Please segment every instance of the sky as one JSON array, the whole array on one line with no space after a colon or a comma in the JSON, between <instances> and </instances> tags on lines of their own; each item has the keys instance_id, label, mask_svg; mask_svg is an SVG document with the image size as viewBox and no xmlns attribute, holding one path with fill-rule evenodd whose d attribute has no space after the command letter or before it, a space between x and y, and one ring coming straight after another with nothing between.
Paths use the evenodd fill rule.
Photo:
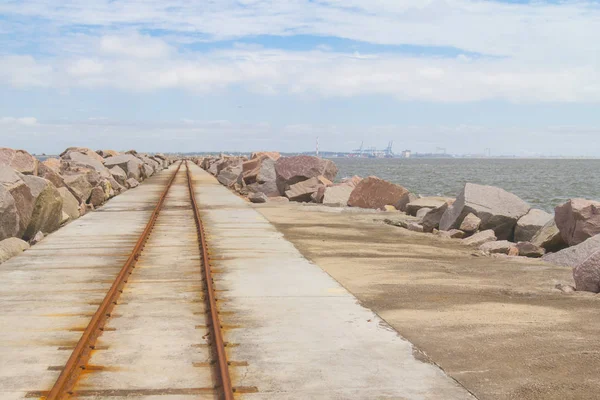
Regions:
<instances>
[{"instance_id":1,"label":"sky","mask_svg":"<svg viewBox=\"0 0 600 400\"><path fill-rule=\"evenodd\" d=\"M22 148L33 153L57 153L70 146L154 152L231 151L277 150L291 152L313 151L318 136L321 150L350 151L361 146L383 148L392 140L397 153L405 149L428 154L444 147L449 154L478 154L490 147L492 155L547 156L600 156L600 0L527 1L457 0L92 0L0 0L0 147Z\"/></svg>"}]
</instances>

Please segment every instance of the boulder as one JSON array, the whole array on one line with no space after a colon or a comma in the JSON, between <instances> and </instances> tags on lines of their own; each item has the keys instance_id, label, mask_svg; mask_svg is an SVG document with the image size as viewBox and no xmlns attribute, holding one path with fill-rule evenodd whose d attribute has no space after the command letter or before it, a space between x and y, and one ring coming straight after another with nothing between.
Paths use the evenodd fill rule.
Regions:
<instances>
[{"instance_id":1,"label":"boulder","mask_svg":"<svg viewBox=\"0 0 600 400\"><path fill-rule=\"evenodd\" d=\"M79 204L77 200L69 190L65 187L62 187L57 189L57 190L63 201L62 206L62 212L66 214L70 220L74 220L80 217Z\"/></svg>"},{"instance_id":2,"label":"boulder","mask_svg":"<svg viewBox=\"0 0 600 400\"><path fill-rule=\"evenodd\" d=\"M30 245L26 242L20 239L12 237L0 241L0 264L17 255L21 253L25 250L29 249Z\"/></svg>"},{"instance_id":3,"label":"boulder","mask_svg":"<svg viewBox=\"0 0 600 400\"><path fill-rule=\"evenodd\" d=\"M92 156L75 151L71 151L62 159L70 160L69 167L77 166L81 166L95 171L103 177L107 177L110 176L110 172L108 170L103 164L104 159L94 152L93 151L94 156ZM100 160L97 160L99 156Z\"/></svg>"},{"instance_id":4,"label":"boulder","mask_svg":"<svg viewBox=\"0 0 600 400\"><path fill-rule=\"evenodd\" d=\"M35 200L29 188L23 180L22 177L27 176L18 173L6 166L0 166L0 183L10 194L14 200L18 216L18 220L19 228L15 236L22 237L30 222L34 207Z\"/></svg>"},{"instance_id":5,"label":"boulder","mask_svg":"<svg viewBox=\"0 0 600 400\"><path fill-rule=\"evenodd\" d=\"M286 197L291 201L304 202L310 202L312 194L318 191L322 185L318 178L314 177L294 184L290 186L289 190L285 192Z\"/></svg>"},{"instance_id":6,"label":"boulder","mask_svg":"<svg viewBox=\"0 0 600 400\"><path fill-rule=\"evenodd\" d=\"M266 156L267 157L273 160L278 160L281 156L279 152L266 152L262 151L264 152L253 152L251 155L251 159L261 158Z\"/></svg>"},{"instance_id":7,"label":"boulder","mask_svg":"<svg viewBox=\"0 0 600 400\"><path fill-rule=\"evenodd\" d=\"M406 206L410 203L415 201L420 198L419 196L413 193L407 192L409 193L404 194L396 203L395 205L396 209L397 209L404 212L406 211Z\"/></svg>"},{"instance_id":8,"label":"boulder","mask_svg":"<svg viewBox=\"0 0 600 400\"><path fill-rule=\"evenodd\" d=\"M326 190L326 186L322 185L318 187L317 191L312 194L311 197L311 201L314 203L321 204L323 203L325 188Z\"/></svg>"},{"instance_id":9,"label":"boulder","mask_svg":"<svg viewBox=\"0 0 600 400\"><path fill-rule=\"evenodd\" d=\"M584 260L573 268L573 276L577 291L587 291L595 293L600 293L600 248L599 248Z\"/></svg>"},{"instance_id":10,"label":"boulder","mask_svg":"<svg viewBox=\"0 0 600 400\"><path fill-rule=\"evenodd\" d=\"M323 200L323 204L329 206L340 207L347 206L349 198L351 194L354 189L354 186L344 184L340 184L325 188Z\"/></svg>"},{"instance_id":11,"label":"boulder","mask_svg":"<svg viewBox=\"0 0 600 400\"><path fill-rule=\"evenodd\" d=\"M547 212L537 209L531 209L529 212L518 220L515 230L515 241L524 241L522 242L530 241L537 232L549 222L553 220L553 216Z\"/></svg>"},{"instance_id":12,"label":"boulder","mask_svg":"<svg viewBox=\"0 0 600 400\"><path fill-rule=\"evenodd\" d=\"M248 197L249 201L253 203L265 203L268 201L268 197L263 193L259 192L257 193L251 193Z\"/></svg>"},{"instance_id":13,"label":"boulder","mask_svg":"<svg viewBox=\"0 0 600 400\"><path fill-rule=\"evenodd\" d=\"M485 243L498 240L495 233L492 229L490 229L477 233L465 239L461 239L463 244L475 246L479 247Z\"/></svg>"},{"instance_id":14,"label":"boulder","mask_svg":"<svg viewBox=\"0 0 600 400\"><path fill-rule=\"evenodd\" d=\"M350 196L348 201L348 205L354 207L378 209L382 209L385 205L392 204L397 204L401 198L407 194L408 190L401 186L386 181L373 176L364 179L355 187Z\"/></svg>"},{"instance_id":15,"label":"boulder","mask_svg":"<svg viewBox=\"0 0 600 400\"><path fill-rule=\"evenodd\" d=\"M40 163L52 170L58 173L60 172L61 166L61 160L57 158L49 158Z\"/></svg>"},{"instance_id":16,"label":"boulder","mask_svg":"<svg viewBox=\"0 0 600 400\"><path fill-rule=\"evenodd\" d=\"M106 158L120 155L120 153L114 150L98 150L95 152L103 158Z\"/></svg>"},{"instance_id":17,"label":"boulder","mask_svg":"<svg viewBox=\"0 0 600 400\"><path fill-rule=\"evenodd\" d=\"M433 210L432 208L428 208L424 207L425 208L420 208L416 213L416 217L421 219L425 217L429 212ZM393 207L395 211L397 209L393 206L390 207Z\"/></svg>"},{"instance_id":18,"label":"boulder","mask_svg":"<svg viewBox=\"0 0 600 400\"><path fill-rule=\"evenodd\" d=\"M109 169L111 175L119 184L124 185L127 179L127 175L125 171L120 167L119 166L115 166Z\"/></svg>"},{"instance_id":19,"label":"boulder","mask_svg":"<svg viewBox=\"0 0 600 400\"><path fill-rule=\"evenodd\" d=\"M222 160L222 162L218 163L216 170L216 177L223 170L227 168L243 167L242 166L245 161L246 161L245 158L239 157L227 157Z\"/></svg>"},{"instance_id":20,"label":"boulder","mask_svg":"<svg viewBox=\"0 0 600 400\"><path fill-rule=\"evenodd\" d=\"M518 242L516 245L520 256L536 258L542 257L545 253L544 249L529 242Z\"/></svg>"},{"instance_id":21,"label":"boulder","mask_svg":"<svg viewBox=\"0 0 600 400\"><path fill-rule=\"evenodd\" d=\"M265 158L259 158L245 162L242 165L243 169L242 178L244 183L248 185L248 189L253 192L260 192L265 194L268 196L279 196L279 191L277 185L275 167L275 160L267 157ZM247 163L258 160L259 162L250 170L243 170L247 168L254 164L247 165Z\"/></svg>"},{"instance_id":22,"label":"boulder","mask_svg":"<svg viewBox=\"0 0 600 400\"><path fill-rule=\"evenodd\" d=\"M33 238L29 240L29 243L32 245L36 244L40 242L44 239L45 236L43 232L40 231L36 233Z\"/></svg>"},{"instance_id":23,"label":"boulder","mask_svg":"<svg viewBox=\"0 0 600 400\"><path fill-rule=\"evenodd\" d=\"M15 201L8 189L1 185L0 186L0 241L10 237L18 236L20 229L19 220L19 216Z\"/></svg>"},{"instance_id":24,"label":"boulder","mask_svg":"<svg viewBox=\"0 0 600 400\"><path fill-rule=\"evenodd\" d=\"M87 174L74 174L70 175L66 175L63 177L66 184L68 188L78 201L80 203L84 203L88 200L94 186L89 182Z\"/></svg>"},{"instance_id":25,"label":"boulder","mask_svg":"<svg viewBox=\"0 0 600 400\"><path fill-rule=\"evenodd\" d=\"M16 150L8 148L0 148L0 166L6 166L16 171L25 175L37 175L38 171L38 160L34 156L23 150Z\"/></svg>"},{"instance_id":26,"label":"boulder","mask_svg":"<svg viewBox=\"0 0 600 400\"><path fill-rule=\"evenodd\" d=\"M103 164L104 158L93 150L85 147L70 147L63 151L60 155L61 158L66 159L71 159L71 153L77 153L82 154L91 158Z\"/></svg>"},{"instance_id":27,"label":"boulder","mask_svg":"<svg viewBox=\"0 0 600 400\"><path fill-rule=\"evenodd\" d=\"M142 163L142 167L141 170L142 174L142 178L145 179L150 178L154 173L155 172L152 166L148 164L144 163Z\"/></svg>"},{"instance_id":28,"label":"boulder","mask_svg":"<svg viewBox=\"0 0 600 400\"><path fill-rule=\"evenodd\" d=\"M23 180L29 188L34 200L34 207L30 221L23 235L24 240L30 240L40 231L44 233L49 233L54 231L60 227L60 223L62 216L63 201L61 196L56 187L49 180L34 176L23 176Z\"/></svg>"},{"instance_id":29,"label":"boulder","mask_svg":"<svg viewBox=\"0 0 600 400\"><path fill-rule=\"evenodd\" d=\"M445 213L440 222L440 230L447 230L460 227L465 217L471 212L481 219L480 229L485 230L493 229L499 240L511 240L514 236L514 231L517 221L530 210L530 206L525 202L515 195L497 187L480 185L467 183L454 203Z\"/></svg>"},{"instance_id":30,"label":"boulder","mask_svg":"<svg viewBox=\"0 0 600 400\"><path fill-rule=\"evenodd\" d=\"M356 175L352 177L347 177L342 179L341 182L341 184L349 186L353 188L357 186L358 184L363 179L359 176Z\"/></svg>"},{"instance_id":31,"label":"boulder","mask_svg":"<svg viewBox=\"0 0 600 400\"><path fill-rule=\"evenodd\" d=\"M451 204L455 200L450 198L444 197L423 197L414 200L407 204L404 211L408 214L415 216L420 209L423 208L435 209L447 203Z\"/></svg>"},{"instance_id":32,"label":"boulder","mask_svg":"<svg viewBox=\"0 0 600 400\"><path fill-rule=\"evenodd\" d=\"M110 184L112 192L114 192L109 196L112 197L121 193L127 190L126 189L126 188L116 181L113 177L109 177L107 180Z\"/></svg>"},{"instance_id":33,"label":"boulder","mask_svg":"<svg viewBox=\"0 0 600 400\"><path fill-rule=\"evenodd\" d=\"M426 214L422 219L421 223L423 226L425 232L431 232L435 229L438 229L440 221L443 215L449 206L449 202L445 202L440 206L426 213ZM422 209L418 211L421 212Z\"/></svg>"},{"instance_id":34,"label":"boulder","mask_svg":"<svg viewBox=\"0 0 600 400\"><path fill-rule=\"evenodd\" d=\"M96 208L100 206L104 203L106 197L104 188L100 186L97 186L93 188L89 199L89 203L91 204Z\"/></svg>"},{"instance_id":35,"label":"boulder","mask_svg":"<svg viewBox=\"0 0 600 400\"><path fill-rule=\"evenodd\" d=\"M478 249L488 254L508 254L511 248L515 247L515 244L506 240L499 241L492 241L482 244Z\"/></svg>"},{"instance_id":36,"label":"boulder","mask_svg":"<svg viewBox=\"0 0 600 400\"><path fill-rule=\"evenodd\" d=\"M572 267L574 267L581 263L595 252L600 249L600 234L598 234L577 245L563 249L555 253L550 253L543 256L544 261L557 265Z\"/></svg>"},{"instance_id":37,"label":"boulder","mask_svg":"<svg viewBox=\"0 0 600 400\"><path fill-rule=\"evenodd\" d=\"M310 156L301 155L290 157L282 157L277 160L275 164L276 180L280 193L284 193L290 186L303 181L320 176L323 176L331 181L335 180L338 170L332 161Z\"/></svg>"},{"instance_id":38,"label":"boulder","mask_svg":"<svg viewBox=\"0 0 600 400\"><path fill-rule=\"evenodd\" d=\"M66 185L62 176L55 170L49 167L45 163L40 163L38 167L38 176L45 179L49 181L57 188L61 187L65 187Z\"/></svg>"},{"instance_id":39,"label":"boulder","mask_svg":"<svg viewBox=\"0 0 600 400\"><path fill-rule=\"evenodd\" d=\"M134 188L138 186L139 186L139 182L135 179L134 178L130 178L126 180L126 184L127 188L132 189L130 188Z\"/></svg>"},{"instance_id":40,"label":"boulder","mask_svg":"<svg viewBox=\"0 0 600 400\"><path fill-rule=\"evenodd\" d=\"M237 183L239 178L242 173L242 166L238 164L238 165L228 167L222 170L217 177L217 180L223 185L229 187L233 186L233 184Z\"/></svg>"},{"instance_id":41,"label":"boulder","mask_svg":"<svg viewBox=\"0 0 600 400\"><path fill-rule=\"evenodd\" d=\"M600 202L582 199L572 199L564 204L560 205L555 208L555 221L558 228L565 243L571 246L579 244L600 232Z\"/></svg>"},{"instance_id":42,"label":"boulder","mask_svg":"<svg viewBox=\"0 0 600 400\"><path fill-rule=\"evenodd\" d=\"M139 159L133 155L129 154L121 154L121 155L109 157L104 160L104 166L110 169L115 166L119 166L127 175L127 178L133 178L137 181L141 180L142 174L142 170L144 163Z\"/></svg>"},{"instance_id":43,"label":"boulder","mask_svg":"<svg viewBox=\"0 0 600 400\"><path fill-rule=\"evenodd\" d=\"M463 220L461 224L460 225L459 229L465 232L470 234L476 232L479 228L481 223L481 219L474 214L473 213L469 213Z\"/></svg>"},{"instance_id":44,"label":"boulder","mask_svg":"<svg viewBox=\"0 0 600 400\"><path fill-rule=\"evenodd\" d=\"M567 247L566 243L563 240L559 230L556 224L554 219L550 219L530 240L534 245L544 248L547 252L555 252Z\"/></svg>"},{"instance_id":45,"label":"boulder","mask_svg":"<svg viewBox=\"0 0 600 400\"><path fill-rule=\"evenodd\" d=\"M466 236L465 232L462 231L457 229L452 229L448 231L439 231L435 232L436 235L442 237L454 239L462 239Z\"/></svg>"}]
</instances>

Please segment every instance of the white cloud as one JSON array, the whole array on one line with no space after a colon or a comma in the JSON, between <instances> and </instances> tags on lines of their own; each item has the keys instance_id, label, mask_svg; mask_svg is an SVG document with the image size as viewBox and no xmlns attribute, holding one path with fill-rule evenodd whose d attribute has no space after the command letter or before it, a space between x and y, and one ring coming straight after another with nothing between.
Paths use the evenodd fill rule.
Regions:
<instances>
[{"instance_id":1,"label":"white cloud","mask_svg":"<svg viewBox=\"0 0 600 400\"><path fill-rule=\"evenodd\" d=\"M241 3L230 0L203 2L149 0L145 2L93 0L83 3L52 0L26 0L0 4L0 14L35 17L45 20L48 38L36 38L53 56L19 56L0 53L0 83L18 87L92 88L105 87L136 91L160 90L173 88L205 92L240 86L260 94L317 94L323 96L353 96L365 94L384 94L407 100L458 102L501 99L513 102L600 102L600 41L592 39L600 36L600 5L590 1L537 2L516 4L476 0L425 0L418 2L406 0L288 0L248 0ZM314 51L298 52L266 49L253 44L234 44L230 49L206 52L177 49L183 43L245 38L264 34L284 36L298 34L331 36L379 44L408 44L418 46L449 46L495 57L473 57L462 54L454 58L359 51L343 54L325 43ZM88 24L89 33L55 34ZM132 29L159 31L161 38L138 33Z\"/></svg>"},{"instance_id":2,"label":"white cloud","mask_svg":"<svg viewBox=\"0 0 600 400\"><path fill-rule=\"evenodd\" d=\"M38 124L37 119L33 117L22 117L18 118L12 117L0 117L0 124L6 127L7 126L11 126L15 127L22 126L34 126Z\"/></svg>"},{"instance_id":3,"label":"white cloud","mask_svg":"<svg viewBox=\"0 0 600 400\"><path fill-rule=\"evenodd\" d=\"M220 90L236 85L261 94L313 94L329 97L344 97L369 94L381 94L390 95L402 100L419 100L445 102L460 102L499 99L515 102L600 102L600 70L590 66L559 66L534 63L525 68L514 59L480 59L465 61L461 58L427 58L386 54L355 57L347 54L320 51L298 52L265 49L261 50L232 49L216 51L199 55L177 54L152 60L108 57L83 58L61 61L36 61L29 57L10 73L3 74L0 66L0 81L18 86L52 86L62 88L91 87L111 87L125 90L144 91L174 88L202 92ZM14 57L8 57L7 62L0 57L0 65L14 64Z\"/></svg>"}]
</instances>

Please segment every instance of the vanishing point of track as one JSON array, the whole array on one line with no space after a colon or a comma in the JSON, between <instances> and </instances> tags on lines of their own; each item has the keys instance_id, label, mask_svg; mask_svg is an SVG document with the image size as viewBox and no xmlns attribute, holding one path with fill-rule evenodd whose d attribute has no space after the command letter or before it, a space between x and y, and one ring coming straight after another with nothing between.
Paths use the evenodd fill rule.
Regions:
<instances>
[{"instance_id":1,"label":"vanishing point of track","mask_svg":"<svg viewBox=\"0 0 600 400\"><path fill-rule=\"evenodd\" d=\"M51 390L43 396L48 400L67 399L78 394L74 389L81 375L88 369L94 369L88 363L93 352L96 348L96 343L104 331L114 309L119 303L119 299L151 235L168 194L176 179L183 161L170 178L154 209L144 230L137 241L132 251L88 324ZM208 342L212 359L208 364L213 366L215 379L213 387L204 389L213 389L217 398L228 400L233 399L234 390L231 383L224 339L221 330L221 324L217 307L217 301L213 282L204 230L195 195L193 180L186 162L186 175L189 197L195 221L201 264L197 267L202 269L205 294L202 295L207 313Z\"/></svg>"}]
</instances>

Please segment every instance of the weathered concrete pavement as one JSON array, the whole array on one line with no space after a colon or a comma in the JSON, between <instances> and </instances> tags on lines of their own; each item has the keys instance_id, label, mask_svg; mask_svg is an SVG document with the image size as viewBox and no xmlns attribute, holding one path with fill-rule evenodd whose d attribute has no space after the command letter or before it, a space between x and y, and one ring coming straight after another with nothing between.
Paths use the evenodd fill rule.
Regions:
<instances>
[{"instance_id":1,"label":"weathered concrete pavement","mask_svg":"<svg viewBox=\"0 0 600 400\"><path fill-rule=\"evenodd\" d=\"M402 338L376 315L358 304L357 299L318 267L308 261L261 215L240 198L221 185L208 173L193 165L196 193L207 235L214 270L219 272L214 279L221 294L220 309L224 325L229 326L225 333L225 340L236 345L228 349L229 359L249 364L232 368L233 386L256 387L259 392L243 394L244 399L473 399L471 395L434 365L419 360L411 344Z\"/></svg>"},{"instance_id":2,"label":"weathered concrete pavement","mask_svg":"<svg viewBox=\"0 0 600 400\"><path fill-rule=\"evenodd\" d=\"M434 365L421 361L411 345L319 268L306 260L265 218L195 165L190 164L210 250L233 383L239 390L236 399L471 399L470 394ZM30 250L0 266L0 300L3 312L0 319L0 398L9 400L33 397L51 387L90 318L134 245L171 173L174 167L107 203L101 210L87 215L50 236ZM197 241L182 167L143 253L121 297L89 363L100 368L84 373L75 389L80 399L116 399L134 396L139 399L182 400L214 397L208 388L213 381L207 348Z\"/></svg>"}]
</instances>

